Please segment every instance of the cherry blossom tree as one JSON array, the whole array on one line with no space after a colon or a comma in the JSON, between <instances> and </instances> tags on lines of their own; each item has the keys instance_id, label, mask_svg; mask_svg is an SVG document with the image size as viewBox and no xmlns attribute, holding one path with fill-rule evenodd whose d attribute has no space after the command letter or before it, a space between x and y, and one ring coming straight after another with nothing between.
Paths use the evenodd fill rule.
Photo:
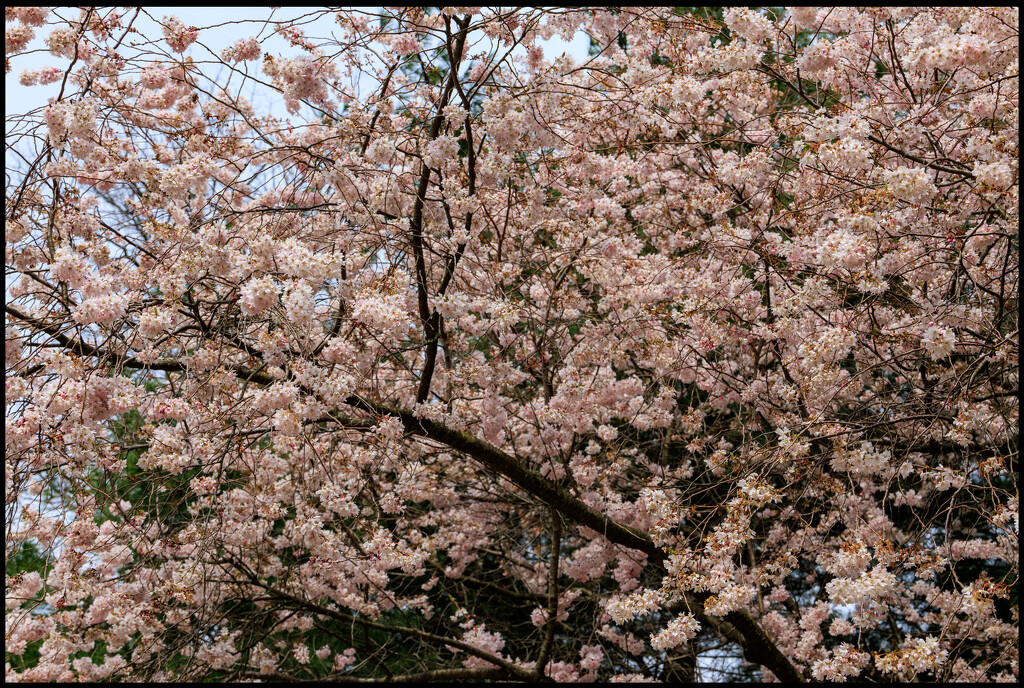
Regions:
<instances>
[{"instance_id":1,"label":"cherry blossom tree","mask_svg":"<svg viewBox=\"0 0 1024 688\"><path fill-rule=\"evenodd\" d=\"M59 96L7 120L6 231L6 673L8 680L561 680L1016 680L1018 669L1018 10L1011 8L564 9L396 8L380 12L326 10L294 19L238 22L239 41L221 51L208 46L201 28L139 9L6 8L6 69L24 84L60 84ZM587 60L552 55L544 40L590 36ZM51 66L18 71L35 35L44 39ZM329 38L303 29L313 19L333 22ZM254 93L272 93L281 111L257 108ZM289 52L268 51L269 38L286 40Z\"/></svg>"}]
</instances>

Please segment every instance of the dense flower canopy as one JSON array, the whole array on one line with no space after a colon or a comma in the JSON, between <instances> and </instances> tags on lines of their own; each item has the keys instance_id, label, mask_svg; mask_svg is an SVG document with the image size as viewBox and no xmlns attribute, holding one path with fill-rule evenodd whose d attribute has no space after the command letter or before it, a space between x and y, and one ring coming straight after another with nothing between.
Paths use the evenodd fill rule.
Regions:
<instances>
[{"instance_id":1,"label":"dense flower canopy","mask_svg":"<svg viewBox=\"0 0 1024 688\"><path fill-rule=\"evenodd\" d=\"M564 9L412 8L315 12L299 21L240 22L238 41L222 51L207 48L203 28L134 8L6 8L6 68L26 85L61 85L47 106L8 118L6 194L6 674L8 680L746 680L1016 680L1018 669L1018 10L1011 8ZM589 35L588 58L551 55L543 40ZM52 65L19 72L19 62L38 33ZM272 113L254 105L257 90L284 104ZM328 38L302 28L314 18L332 24ZM269 37L286 41L285 54L268 50Z\"/></svg>"}]
</instances>

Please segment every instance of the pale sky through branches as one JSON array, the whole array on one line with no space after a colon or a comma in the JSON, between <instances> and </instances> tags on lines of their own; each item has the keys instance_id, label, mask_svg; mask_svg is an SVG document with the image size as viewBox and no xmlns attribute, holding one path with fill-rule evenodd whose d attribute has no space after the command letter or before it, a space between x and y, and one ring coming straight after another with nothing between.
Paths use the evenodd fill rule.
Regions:
<instances>
[{"instance_id":1,"label":"pale sky through branches","mask_svg":"<svg viewBox=\"0 0 1024 688\"><path fill-rule=\"evenodd\" d=\"M284 39L272 33L272 25L264 22L301 26L310 37L329 37L334 28L334 12L325 12L323 7L280 7L272 11L267 7L146 6L138 24L139 33L126 38L123 52L128 53L132 42L143 43L146 36L150 40L160 39L160 29L155 21L169 15L178 17L184 24L203 28L200 39L183 54L200 61L210 57L210 51L218 55L236 40L258 34L267 39L263 44L264 52L287 57L299 52ZM5 75L5 117L23 114L45 106L49 98L58 96L61 82L28 87L19 84L19 78L23 70L51 66L66 67L69 61L49 54L44 43L45 36L41 33L30 42L26 53L13 60L11 71ZM542 42L548 59L553 59L565 52L581 63L587 56L590 40L581 32L569 43L556 36ZM254 105L268 109L272 114L282 115L285 111L280 99L266 93ZM70 19L77 15L77 10L54 8L54 14L67 13ZM361 7L360 12L379 13L379 8Z\"/></svg>"},{"instance_id":2,"label":"pale sky through branches","mask_svg":"<svg viewBox=\"0 0 1024 688\"><path fill-rule=\"evenodd\" d=\"M278 26L299 26L311 38L330 36L335 28L334 20L335 14L320 7L262 7L149 6L142 8L136 25L137 33L129 33L118 50L126 57L151 49L161 40L161 29L157 22L167 16L176 16L184 25L202 27L200 39L183 53L200 63L219 55L235 41L252 36L260 39L264 52L283 57L295 56L300 51L273 30ZM62 82L26 86L19 83L24 70L37 70L53 66L65 70L69 63L68 59L50 54L45 44L46 35L40 32L27 46L25 52L11 60L11 70L5 74L5 130L10 133L13 118L38 111L59 95ZM554 36L541 42L549 59L554 59L564 52L579 62L586 60L590 39L580 31L570 43ZM279 92L250 81L246 93L258 112L281 116L288 114ZM5 158L9 169L21 169L20 161L10 148L5 147ZM76 17L78 10L70 8L53 8L54 15L66 14L69 19ZM358 10L372 15L379 13L381 8L363 7ZM12 275L5 275L5 294L11 285ZM256 76L262 76L254 63L250 68Z\"/></svg>"}]
</instances>

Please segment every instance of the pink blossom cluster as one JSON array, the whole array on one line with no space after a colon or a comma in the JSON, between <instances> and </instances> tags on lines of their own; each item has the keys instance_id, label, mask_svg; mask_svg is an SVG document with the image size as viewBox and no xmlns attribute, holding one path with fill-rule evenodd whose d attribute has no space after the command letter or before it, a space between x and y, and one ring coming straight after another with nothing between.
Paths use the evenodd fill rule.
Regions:
<instances>
[{"instance_id":1,"label":"pink blossom cluster","mask_svg":"<svg viewBox=\"0 0 1024 688\"><path fill-rule=\"evenodd\" d=\"M895 576L883 567L877 566L868 571L863 573L856 579L846 578L836 578L827 584L826 589L832 601L837 604L865 604L872 600L880 600L893 592L897 584Z\"/></svg>"},{"instance_id":2,"label":"pink blossom cluster","mask_svg":"<svg viewBox=\"0 0 1024 688\"><path fill-rule=\"evenodd\" d=\"M160 176L160 187L176 204L185 195L190 192L201 194L208 179L213 174L215 166L208 154L201 152L178 164L170 167ZM174 209L181 209L175 204Z\"/></svg>"},{"instance_id":3,"label":"pink blossom cluster","mask_svg":"<svg viewBox=\"0 0 1024 688\"><path fill-rule=\"evenodd\" d=\"M315 104L325 105L329 99L327 81L335 75L335 68L331 62L309 56L305 56L282 60L264 60L263 71L282 87L287 110L293 114L298 112L300 100L307 100Z\"/></svg>"},{"instance_id":4,"label":"pink blossom cluster","mask_svg":"<svg viewBox=\"0 0 1024 688\"><path fill-rule=\"evenodd\" d=\"M956 337L954 332L949 328L930 322L923 330L921 334L921 342L925 349L929 357L933 360L939 360L946 357L952 352L956 342Z\"/></svg>"},{"instance_id":5,"label":"pink blossom cluster","mask_svg":"<svg viewBox=\"0 0 1024 688\"><path fill-rule=\"evenodd\" d=\"M622 633L610 625L604 624L598 631L598 635L631 655L636 656L641 655L645 649L645 645L643 640L636 638L632 632Z\"/></svg>"},{"instance_id":6,"label":"pink blossom cluster","mask_svg":"<svg viewBox=\"0 0 1024 688\"><path fill-rule=\"evenodd\" d=\"M23 71L19 78L19 83L24 86L32 86L38 84L49 84L61 80L65 72L56 67L51 66L33 70L27 70Z\"/></svg>"},{"instance_id":7,"label":"pink blossom cluster","mask_svg":"<svg viewBox=\"0 0 1024 688\"><path fill-rule=\"evenodd\" d=\"M773 28L772 24L768 18L753 10L744 8L731 8L725 11L725 21L731 31L743 38L755 43L759 43L768 37Z\"/></svg>"},{"instance_id":8,"label":"pink blossom cluster","mask_svg":"<svg viewBox=\"0 0 1024 688\"><path fill-rule=\"evenodd\" d=\"M811 668L811 673L815 680L821 681L846 682L849 678L858 676L866 665L870 664L871 654L857 650L854 646L848 643L841 643L831 653L831 657L827 659L821 659L814 662Z\"/></svg>"},{"instance_id":9,"label":"pink blossom cluster","mask_svg":"<svg viewBox=\"0 0 1024 688\"><path fill-rule=\"evenodd\" d=\"M424 160L430 167L439 168L448 160L452 158L458 153L459 147L458 142L454 136L446 135L435 139L428 144L425 151Z\"/></svg>"},{"instance_id":10,"label":"pink blossom cluster","mask_svg":"<svg viewBox=\"0 0 1024 688\"><path fill-rule=\"evenodd\" d=\"M344 652L335 654L334 657L334 666L335 670L340 671L354 663L355 661L356 650L353 648L347 648Z\"/></svg>"},{"instance_id":11,"label":"pink blossom cluster","mask_svg":"<svg viewBox=\"0 0 1024 688\"><path fill-rule=\"evenodd\" d=\"M5 29L5 54L16 53L22 51L35 36L35 31L28 25L23 23L19 23Z\"/></svg>"},{"instance_id":12,"label":"pink blossom cluster","mask_svg":"<svg viewBox=\"0 0 1024 688\"><path fill-rule=\"evenodd\" d=\"M925 203L939 191L933 182L933 175L927 169L902 167L897 169L885 171L884 177L888 190L899 198L914 204L920 204Z\"/></svg>"},{"instance_id":13,"label":"pink blossom cluster","mask_svg":"<svg viewBox=\"0 0 1024 688\"><path fill-rule=\"evenodd\" d=\"M313 323L315 311L315 304L313 300L313 288L303 280L298 280L286 286L281 300L289 320L299 326L306 327Z\"/></svg>"},{"instance_id":14,"label":"pink blossom cluster","mask_svg":"<svg viewBox=\"0 0 1024 688\"><path fill-rule=\"evenodd\" d=\"M979 183L998 189L1004 188L1013 183L1017 173L1015 169L1006 161L1001 161L1003 160L990 163L983 163L979 162L975 164L973 172Z\"/></svg>"},{"instance_id":15,"label":"pink blossom cluster","mask_svg":"<svg viewBox=\"0 0 1024 688\"><path fill-rule=\"evenodd\" d=\"M830 462L833 468L838 471L845 471L855 475L875 475L884 473L890 464L891 456L891 450L879 450L870 442L864 441L856 448L838 446Z\"/></svg>"},{"instance_id":16,"label":"pink blossom cluster","mask_svg":"<svg viewBox=\"0 0 1024 688\"><path fill-rule=\"evenodd\" d=\"M421 51L423 46L414 34L404 33L395 36L390 42L390 47L398 56L406 56Z\"/></svg>"},{"instance_id":17,"label":"pink blossom cluster","mask_svg":"<svg viewBox=\"0 0 1024 688\"><path fill-rule=\"evenodd\" d=\"M895 674L899 680L908 681L912 680L917 674L928 671L935 671L945 663L948 653L941 645L938 637L926 637L924 638L909 638L903 646L898 650L876 657L876 665L884 674Z\"/></svg>"},{"instance_id":18,"label":"pink blossom cluster","mask_svg":"<svg viewBox=\"0 0 1024 688\"><path fill-rule=\"evenodd\" d=\"M169 16L164 16L162 29L164 37L169 47L176 52L182 53L193 43L198 39L198 29L195 27L186 27L177 17Z\"/></svg>"},{"instance_id":19,"label":"pink blossom cluster","mask_svg":"<svg viewBox=\"0 0 1024 688\"><path fill-rule=\"evenodd\" d=\"M154 339L166 332L173 326L175 318L173 311L165 308L154 307L140 315L138 321L138 330L140 335L146 339Z\"/></svg>"},{"instance_id":20,"label":"pink blossom cluster","mask_svg":"<svg viewBox=\"0 0 1024 688\"><path fill-rule=\"evenodd\" d=\"M129 300L125 294L106 294L85 299L74 311L74 320L81 324L97 323L110 326L125 316Z\"/></svg>"},{"instance_id":21,"label":"pink blossom cluster","mask_svg":"<svg viewBox=\"0 0 1024 688\"><path fill-rule=\"evenodd\" d=\"M657 609L661 602L661 595L657 590L642 588L627 596L618 595L609 600L605 608L606 613L617 623L622 623L630 619L648 614Z\"/></svg>"},{"instance_id":22,"label":"pink blossom cluster","mask_svg":"<svg viewBox=\"0 0 1024 688\"><path fill-rule=\"evenodd\" d=\"M58 142L65 137L73 139L78 138L87 138L95 132L97 121L97 103L91 99L84 99L77 102L65 100L52 103L45 109L44 116L52 142Z\"/></svg>"},{"instance_id":23,"label":"pink blossom cluster","mask_svg":"<svg viewBox=\"0 0 1024 688\"><path fill-rule=\"evenodd\" d=\"M168 83L171 75L170 71L163 68L158 64L150 64L142 69L138 77L138 82L141 87L148 90L158 90L164 88Z\"/></svg>"},{"instance_id":24,"label":"pink blossom cluster","mask_svg":"<svg viewBox=\"0 0 1024 688\"><path fill-rule=\"evenodd\" d=\"M256 391L253 401L254 407L262 413L268 414L270 412L289 407L297 398L297 394L298 390L294 384L282 382L276 382L267 388Z\"/></svg>"},{"instance_id":25,"label":"pink blossom cluster","mask_svg":"<svg viewBox=\"0 0 1024 688\"><path fill-rule=\"evenodd\" d=\"M651 636L651 646L659 650L669 650L688 643L697 633L700 629L700 624L692 614L682 614L672 620L665 629Z\"/></svg>"},{"instance_id":26,"label":"pink blossom cluster","mask_svg":"<svg viewBox=\"0 0 1024 688\"><path fill-rule=\"evenodd\" d=\"M871 553L862 542L845 546L837 552L826 552L819 556L819 562L824 570L840 578L853 578L861 575L868 567L872 559Z\"/></svg>"},{"instance_id":27,"label":"pink blossom cluster","mask_svg":"<svg viewBox=\"0 0 1024 688\"><path fill-rule=\"evenodd\" d=\"M259 278L252 278L241 287L239 304L244 315L257 315L276 305L279 299L280 291L276 281L270 275Z\"/></svg>"},{"instance_id":28,"label":"pink blossom cluster","mask_svg":"<svg viewBox=\"0 0 1024 688\"><path fill-rule=\"evenodd\" d=\"M719 616L744 608L756 595L756 591L752 586L731 584L715 595L709 597L705 603L705 608L709 613Z\"/></svg>"},{"instance_id":29,"label":"pink blossom cluster","mask_svg":"<svg viewBox=\"0 0 1024 688\"><path fill-rule=\"evenodd\" d=\"M190 415L191 409L187 402L181 398L174 398L167 402L159 402L155 404L149 416L152 420L168 418L176 420L185 420Z\"/></svg>"},{"instance_id":30,"label":"pink blossom cluster","mask_svg":"<svg viewBox=\"0 0 1024 688\"><path fill-rule=\"evenodd\" d=\"M597 676L597 672L603 662L605 654L601 647L597 645L583 645L580 650L580 658L579 665L583 672L580 676L580 682L591 682L595 680Z\"/></svg>"},{"instance_id":31,"label":"pink blossom cluster","mask_svg":"<svg viewBox=\"0 0 1024 688\"><path fill-rule=\"evenodd\" d=\"M408 316L404 297L399 294L385 295L367 292L361 298L357 298L352 306L352 315L353 319L371 329L392 336L400 336L406 332L409 325Z\"/></svg>"},{"instance_id":32,"label":"pink blossom cluster","mask_svg":"<svg viewBox=\"0 0 1024 688\"><path fill-rule=\"evenodd\" d=\"M57 27L44 39L50 55L72 59L77 55L79 59L90 59L93 55L93 48L91 44L81 39L77 28L67 27Z\"/></svg>"},{"instance_id":33,"label":"pink blossom cluster","mask_svg":"<svg viewBox=\"0 0 1024 688\"><path fill-rule=\"evenodd\" d=\"M259 41L253 37L249 37L238 40L222 52L221 56L225 61L232 62L238 62L258 59L262 53L262 47Z\"/></svg>"},{"instance_id":34,"label":"pink blossom cluster","mask_svg":"<svg viewBox=\"0 0 1024 688\"><path fill-rule=\"evenodd\" d=\"M73 289L79 289L85 284L91 270L91 266L84 256L66 246L62 246L55 252L55 259L52 264L51 269L53 276L60 281L67 282Z\"/></svg>"},{"instance_id":35,"label":"pink blossom cluster","mask_svg":"<svg viewBox=\"0 0 1024 688\"><path fill-rule=\"evenodd\" d=\"M29 6L13 7L5 8L5 20L10 21L15 20L27 25L36 27L41 26L45 23L51 12L51 8L47 7Z\"/></svg>"},{"instance_id":36,"label":"pink blossom cluster","mask_svg":"<svg viewBox=\"0 0 1024 688\"><path fill-rule=\"evenodd\" d=\"M505 642L501 634L487 631L484 624L471 626L462 636L462 641L494 656L502 658L501 650L504 648ZM462 662L466 668L480 668L492 666L492 664L477 656L469 655Z\"/></svg>"}]
</instances>

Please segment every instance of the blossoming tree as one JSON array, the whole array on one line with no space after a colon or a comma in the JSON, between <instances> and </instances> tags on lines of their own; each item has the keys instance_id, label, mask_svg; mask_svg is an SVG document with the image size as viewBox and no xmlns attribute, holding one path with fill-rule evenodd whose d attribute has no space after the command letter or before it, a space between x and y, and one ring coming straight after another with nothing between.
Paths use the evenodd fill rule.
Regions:
<instances>
[{"instance_id":1,"label":"blossoming tree","mask_svg":"<svg viewBox=\"0 0 1024 688\"><path fill-rule=\"evenodd\" d=\"M718 676L771 680L1016 680L1018 668L1018 11L1012 8L491 10L479 8L320 12L295 21L244 23L233 47L210 51L202 29L133 9L6 8L6 67L27 84L61 84L47 106L8 119L6 195L6 673L15 680L688 680ZM586 61L545 53L541 41L586 32L592 43ZM53 65L19 72L19 61L38 32ZM269 88L288 112L259 112L246 97ZM330 38L306 36L304 22L332 20ZM287 55L264 51L271 34L288 40Z\"/></svg>"}]
</instances>

